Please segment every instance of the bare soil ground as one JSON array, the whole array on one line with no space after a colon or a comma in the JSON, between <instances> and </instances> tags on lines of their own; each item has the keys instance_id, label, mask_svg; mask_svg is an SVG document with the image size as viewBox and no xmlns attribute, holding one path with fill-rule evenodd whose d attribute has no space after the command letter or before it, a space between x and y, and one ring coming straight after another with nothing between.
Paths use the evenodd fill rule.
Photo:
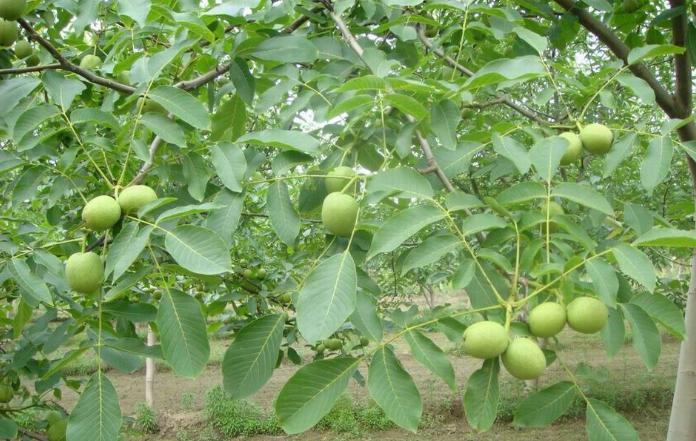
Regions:
<instances>
[{"instance_id":1,"label":"bare soil ground","mask_svg":"<svg viewBox=\"0 0 696 441\"><path fill-rule=\"evenodd\" d=\"M210 365L197 379L180 378L169 371L158 372L155 378L156 410L163 430L159 435L139 437L134 439L158 441L176 441L195 438L182 437L178 434L196 432L204 427L203 405L205 393L213 387L222 384L220 365ZM603 367L611 371L611 382L625 383L629 389L632 385L649 386L650 379L660 378L669 379L675 375L679 343L671 338L665 337L659 364L651 374L647 373L638 356L629 343L611 360L607 360L598 336L582 336L566 330L560 337L561 344L557 352L571 370L582 363L595 367ZM586 439L583 421L565 420L547 429L531 430L519 430L505 424L496 425L490 433L478 434L467 426L464 418L460 415L447 417L444 423L414 435L397 429L369 434L358 439L378 439L382 441L409 440L457 441L480 440L552 441L556 440L573 441ZM452 351L451 359L457 375L459 392L455 393L410 356L407 346L397 343L396 350L402 363L416 381L426 407L433 409L449 406L459 407L461 393L470 374L480 367L480 361L464 356L459 356L454 345L438 334L429 334L445 350ZM133 415L137 404L144 401L144 373L124 374L112 371L107 374L117 389L124 415ZM666 408L635 416L628 415L639 431L643 440L656 441L665 438L668 415ZM285 364L276 370L271 380L249 400L269 410L279 390L298 367L290 364ZM325 432L312 432L290 437L282 436L255 436L253 441L290 440L303 440L312 441L341 439L341 435ZM557 361L549 369L540 382L541 387L567 377ZM367 400L367 390L353 381L350 386L350 394L357 400ZM62 404L71 409L77 396L71 391L66 390ZM503 382L516 382L504 372ZM366 366L362 366L362 373L366 376ZM226 342L213 342L225 346Z\"/></svg>"}]
</instances>

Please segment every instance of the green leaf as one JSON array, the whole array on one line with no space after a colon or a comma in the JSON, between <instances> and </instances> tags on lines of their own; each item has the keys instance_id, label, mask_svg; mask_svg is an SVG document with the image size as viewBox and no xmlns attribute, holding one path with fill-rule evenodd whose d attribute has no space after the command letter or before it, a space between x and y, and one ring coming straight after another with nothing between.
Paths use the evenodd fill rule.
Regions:
<instances>
[{"instance_id":1,"label":"green leaf","mask_svg":"<svg viewBox=\"0 0 696 441\"><path fill-rule=\"evenodd\" d=\"M536 182L525 181L516 184L503 190L495 199L502 205L513 205L531 201L535 199L542 199L546 198L546 191L544 187L541 183Z\"/></svg>"},{"instance_id":2,"label":"green leaf","mask_svg":"<svg viewBox=\"0 0 696 441\"><path fill-rule=\"evenodd\" d=\"M284 63L312 63L318 56L317 50L313 43L304 37L293 35L284 35L265 39L262 43L257 46L252 53L253 56L263 60L276 61Z\"/></svg>"},{"instance_id":3,"label":"green leaf","mask_svg":"<svg viewBox=\"0 0 696 441\"><path fill-rule=\"evenodd\" d=\"M461 264L455 272L452 278L452 285L454 289L463 289L467 287L473 280L476 271L475 260L467 258L462 260Z\"/></svg>"},{"instance_id":4,"label":"green leaf","mask_svg":"<svg viewBox=\"0 0 696 441\"><path fill-rule=\"evenodd\" d=\"M687 231L668 228L653 228L640 236L634 240L633 245L640 246L674 247L685 248L689 248L696 247L696 231Z\"/></svg>"},{"instance_id":5,"label":"green leaf","mask_svg":"<svg viewBox=\"0 0 696 441\"><path fill-rule=\"evenodd\" d=\"M112 280L116 281L126 272L139 256L147 244L153 227L147 225L140 231L137 222L126 222L113 241L108 250L105 267L105 277L107 277L113 272Z\"/></svg>"},{"instance_id":6,"label":"green leaf","mask_svg":"<svg viewBox=\"0 0 696 441\"><path fill-rule=\"evenodd\" d=\"M628 64L634 64L649 59L666 55L677 54L683 54L686 48L669 44L663 45L647 45L640 47L633 48L628 54L627 59Z\"/></svg>"},{"instance_id":7,"label":"green leaf","mask_svg":"<svg viewBox=\"0 0 696 441\"><path fill-rule=\"evenodd\" d=\"M669 135L665 135L661 137L652 139L649 144L647 154L641 166L640 172L641 182L644 188L651 194L655 187L661 183L667 176L669 172L673 154L673 145Z\"/></svg>"},{"instance_id":8,"label":"green leaf","mask_svg":"<svg viewBox=\"0 0 696 441\"><path fill-rule=\"evenodd\" d=\"M625 340L625 327L623 315L620 309L609 308L608 324L601 330L601 335L608 357L613 357L624 346Z\"/></svg>"},{"instance_id":9,"label":"green leaf","mask_svg":"<svg viewBox=\"0 0 696 441\"><path fill-rule=\"evenodd\" d=\"M53 105L40 105L35 107L31 107L20 115L14 126L12 134L15 143L19 144L22 139L28 134L37 129L43 122L60 114L60 109Z\"/></svg>"},{"instance_id":10,"label":"green leaf","mask_svg":"<svg viewBox=\"0 0 696 441\"><path fill-rule=\"evenodd\" d=\"M620 163L629 156L636 146L637 135L634 133L630 133L615 141L610 151L606 156L603 171L603 177L607 177L611 176Z\"/></svg>"},{"instance_id":11,"label":"green leaf","mask_svg":"<svg viewBox=\"0 0 696 441\"><path fill-rule=\"evenodd\" d=\"M192 378L200 374L209 359L210 351L207 335L205 319L201 311L200 305L196 299L177 290L166 289L162 295L156 321L160 336L162 352L165 359L177 375Z\"/></svg>"},{"instance_id":12,"label":"green leaf","mask_svg":"<svg viewBox=\"0 0 696 441\"><path fill-rule=\"evenodd\" d=\"M385 96L385 102L391 105L404 113L412 116L418 120L422 120L428 117L430 113L428 111L420 102L411 96L400 94L390 94Z\"/></svg>"},{"instance_id":13,"label":"green leaf","mask_svg":"<svg viewBox=\"0 0 696 441\"><path fill-rule=\"evenodd\" d=\"M349 357L341 357L315 361L299 369L286 383L281 390L275 403L275 412L284 431L289 434L294 434L304 432L320 421L332 408L347 386L350 379L356 370L360 360Z\"/></svg>"},{"instance_id":14,"label":"green leaf","mask_svg":"<svg viewBox=\"0 0 696 441\"><path fill-rule=\"evenodd\" d=\"M370 178L367 187L368 198L370 203L376 203L389 196L396 195L402 198L407 198L430 199L434 194L431 184L425 177L411 168L403 167L398 167L380 172Z\"/></svg>"},{"instance_id":15,"label":"green leaf","mask_svg":"<svg viewBox=\"0 0 696 441\"><path fill-rule=\"evenodd\" d=\"M16 439L18 431L18 427L16 423L12 420L4 417L0 417L0 439Z\"/></svg>"},{"instance_id":16,"label":"green leaf","mask_svg":"<svg viewBox=\"0 0 696 441\"><path fill-rule=\"evenodd\" d=\"M683 312L670 300L662 294L654 294L640 293L631 298L630 303L635 304L642 308L651 317L662 325L673 335L681 339L685 338L686 332Z\"/></svg>"},{"instance_id":17,"label":"green leaf","mask_svg":"<svg viewBox=\"0 0 696 441\"><path fill-rule=\"evenodd\" d=\"M552 188L552 196L570 200L579 204L606 214L612 216L614 213L611 206L604 196L595 190L587 186L569 182L563 182Z\"/></svg>"},{"instance_id":18,"label":"green leaf","mask_svg":"<svg viewBox=\"0 0 696 441\"><path fill-rule=\"evenodd\" d=\"M385 81L381 78L374 75L368 75L351 79L350 79L341 86L335 89L334 92L360 91L369 90L383 90L387 87Z\"/></svg>"},{"instance_id":19,"label":"green leaf","mask_svg":"<svg viewBox=\"0 0 696 441\"><path fill-rule=\"evenodd\" d=\"M644 207L636 204L626 203L624 206L624 221L639 234L645 233L653 227L654 223L652 213Z\"/></svg>"},{"instance_id":20,"label":"green leaf","mask_svg":"<svg viewBox=\"0 0 696 441\"><path fill-rule=\"evenodd\" d=\"M449 212L453 212L465 210L473 208L480 208L484 206L483 202L477 197L473 195L465 193L461 191L455 190L454 192L448 193L445 200L445 204Z\"/></svg>"},{"instance_id":21,"label":"green leaf","mask_svg":"<svg viewBox=\"0 0 696 441\"><path fill-rule=\"evenodd\" d=\"M261 145L269 145L277 148L295 150L315 156L319 153L319 141L310 135L299 131L286 130L273 128L246 134L237 139L237 143L245 143Z\"/></svg>"},{"instance_id":22,"label":"green leaf","mask_svg":"<svg viewBox=\"0 0 696 441\"><path fill-rule=\"evenodd\" d=\"M234 192L241 192L242 188L241 183L244 178L247 167L247 162L244 153L238 145L226 142L222 142L209 147L212 161L218 176L227 189Z\"/></svg>"},{"instance_id":23,"label":"green leaf","mask_svg":"<svg viewBox=\"0 0 696 441\"><path fill-rule=\"evenodd\" d=\"M192 225L183 225L166 232L165 248L178 264L186 269L195 273L207 275L221 274L230 270L231 265L230 254L223 240L212 231L204 227Z\"/></svg>"},{"instance_id":24,"label":"green leaf","mask_svg":"<svg viewBox=\"0 0 696 441\"><path fill-rule=\"evenodd\" d=\"M652 370L656 366L661 350L661 336L654 322L648 314L647 314L640 306L630 303L628 304L621 304L623 311L631 326L633 336L632 341L635 349L648 369Z\"/></svg>"},{"instance_id":25,"label":"green leaf","mask_svg":"<svg viewBox=\"0 0 696 441\"><path fill-rule=\"evenodd\" d=\"M454 178L463 173L469 173L472 158L483 148L483 144L477 142L465 141L456 146L453 151L443 147L437 147L433 148L433 153L439 165L447 177Z\"/></svg>"},{"instance_id":26,"label":"green leaf","mask_svg":"<svg viewBox=\"0 0 696 441\"><path fill-rule=\"evenodd\" d=\"M649 292L653 292L656 284L656 271L649 258L644 253L633 247L627 244L618 244L612 250L621 271L645 287Z\"/></svg>"},{"instance_id":27,"label":"green leaf","mask_svg":"<svg viewBox=\"0 0 696 441\"><path fill-rule=\"evenodd\" d=\"M507 224L505 220L493 214L487 213L483 213L479 214L476 214L466 217L462 223L461 233L465 235L471 235L483 231L491 229L504 228Z\"/></svg>"},{"instance_id":28,"label":"green leaf","mask_svg":"<svg viewBox=\"0 0 696 441\"><path fill-rule=\"evenodd\" d=\"M546 71L537 56L523 56L511 59L502 58L490 62L477 71L473 76L469 78L465 84L466 89L471 89L478 88L511 80L515 80L519 82L541 77L546 75Z\"/></svg>"},{"instance_id":29,"label":"green leaf","mask_svg":"<svg viewBox=\"0 0 696 441\"><path fill-rule=\"evenodd\" d=\"M567 382L560 382L534 393L523 400L514 411L514 415L513 424L518 426L527 427L545 427L549 425L554 421L565 414L575 401L577 397L576 389L574 383Z\"/></svg>"},{"instance_id":30,"label":"green leaf","mask_svg":"<svg viewBox=\"0 0 696 441\"><path fill-rule=\"evenodd\" d=\"M149 0L141 1L143 0L118 0L118 11L120 15L126 16L134 20L142 28L146 26L147 18L151 8L151 1Z\"/></svg>"},{"instance_id":31,"label":"green leaf","mask_svg":"<svg viewBox=\"0 0 696 441\"><path fill-rule=\"evenodd\" d=\"M383 324L381 319L377 312L377 307L376 300L369 294L359 289L356 294L356 307L350 318L351 323L365 336L374 341L381 341L383 334Z\"/></svg>"},{"instance_id":32,"label":"green leaf","mask_svg":"<svg viewBox=\"0 0 696 441\"><path fill-rule=\"evenodd\" d=\"M398 213L384 222L381 227L374 235L370 249L367 258L369 259L381 253L389 252L395 249L407 239L425 227L444 218L444 213L439 209L430 205L418 205L406 209Z\"/></svg>"},{"instance_id":33,"label":"green leaf","mask_svg":"<svg viewBox=\"0 0 696 441\"><path fill-rule=\"evenodd\" d=\"M355 309L357 284L357 276L354 262L350 253L346 251L330 257L317 266L307 277L304 285L300 290L297 302L297 320L298 328L303 337L310 343L329 337L342 325Z\"/></svg>"},{"instance_id":34,"label":"green leaf","mask_svg":"<svg viewBox=\"0 0 696 441\"><path fill-rule=\"evenodd\" d=\"M222 206L214 203L204 203L202 204L194 204L175 207L164 211L157 218L156 223L160 224L165 221L176 219L196 214L204 213L221 207Z\"/></svg>"},{"instance_id":35,"label":"green leaf","mask_svg":"<svg viewBox=\"0 0 696 441\"><path fill-rule=\"evenodd\" d=\"M567 147L568 141L558 136L548 138L544 138L535 144L529 152L529 158L537 173L542 180L549 182L554 177L559 166L562 157Z\"/></svg>"},{"instance_id":36,"label":"green leaf","mask_svg":"<svg viewBox=\"0 0 696 441\"><path fill-rule=\"evenodd\" d=\"M586 262L585 267L595 290L603 303L612 307L616 307L616 298L619 287L619 282L615 272L614 268L601 258L597 258Z\"/></svg>"},{"instance_id":37,"label":"green leaf","mask_svg":"<svg viewBox=\"0 0 696 441\"><path fill-rule=\"evenodd\" d=\"M142 116L141 120L142 124L166 142L182 147L186 148L186 142L183 129L175 122L161 114L153 113L147 113Z\"/></svg>"},{"instance_id":38,"label":"green leaf","mask_svg":"<svg viewBox=\"0 0 696 441\"><path fill-rule=\"evenodd\" d=\"M461 112L455 103L450 100L443 100L434 105L431 110L431 127L433 132L437 137L442 147L449 150L454 150L457 145L456 129L461 121ZM441 163L444 165L447 163Z\"/></svg>"},{"instance_id":39,"label":"green leaf","mask_svg":"<svg viewBox=\"0 0 696 441\"><path fill-rule=\"evenodd\" d=\"M190 94L178 88L170 86L159 86L149 92L148 97L165 108L170 113L192 126L199 129L207 129L210 124L210 119L208 113L202 103L195 98Z\"/></svg>"},{"instance_id":40,"label":"green leaf","mask_svg":"<svg viewBox=\"0 0 696 441\"><path fill-rule=\"evenodd\" d=\"M240 137L244 132L247 119L247 113L245 104L239 94L234 94L231 99L224 102L218 109L216 113L212 116L211 127L211 141L234 141Z\"/></svg>"},{"instance_id":41,"label":"green leaf","mask_svg":"<svg viewBox=\"0 0 696 441\"><path fill-rule=\"evenodd\" d=\"M523 40L533 48L539 55L543 55L548 46L548 42L546 38L524 27L518 26L513 29L513 32L519 36Z\"/></svg>"},{"instance_id":42,"label":"green leaf","mask_svg":"<svg viewBox=\"0 0 696 441\"><path fill-rule=\"evenodd\" d=\"M420 395L413 380L406 370L402 366L390 347L381 347L373 356L368 371L368 389L371 397L382 409L388 418L404 429L416 432L422 412L422 404Z\"/></svg>"},{"instance_id":43,"label":"green leaf","mask_svg":"<svg viewBox=\"0 0 696 441\"><path fill-rule=\"evenodd\" d=\"M366 107L374 104L374 97L368 95L360 94L348 98L338 103L331 108L327 115L329 118L333 118L342 114L350 112L355 110L362 109Z\"/></svg>"},{"instance_id":44,"label":"green leaf","mask_svg":"<svg viewBox=\"0 0 696 441\"><path fill-rule=\"evenodd\" d=\"M382 0L385 5L388 6L394 7L407 6L405 7L411 6L415 6L419 4L423 3L424 0Z\"/></svg>"},{"instance_id":45,"label":"green leaf","mask_svg":"<svg viewBox=\"0 0 696 441\"><path fill-rule=\"evenodd\" d=\"M590 398L587 402L586 415L586 429L588 436L588 441L639 441L639 437L636 431L627 420L602 401Z\"/></svg>"},{"instance_id":46,"label":"green leaf","mask_svg":"<svg viewBox=\"0 0 696 441\"><path fill-rule=\"evenodd\" d=\"M117 441L122 421L122 417L117 393L109 379L102 372L96 371L87 383L77 403L70 414L68 421L66 433L67 441Z\"/></svg>"},{"instance_id":47,"label":"green leaf","mask_svg":"<svg viewBox=\"0 0 696 441\"><path fill-rule=\"evenodd\" d=\"M86 88L85 84L80 81L75 79L67 78L62 74L55 71L45 71L42 78L45 88L48 94L55 103L65 111L70 108L75 97L83 92Z\"/></svg>"},{"instance_id":48,"label":"green leaf","mask_svg":"<svg viewBox=\"0 0 696 441\"><path fill-rule=\"evenodd\" d=\"M73 124L77 124L91 122L109 127L113 129L117 129L120 127L117 119L112 114L96 108L80 108L73 111L70 115L70 119Z\"/></svg>"},{"instance_id":49,"label":"green leaf","mask_svg":"<svg viewBox=\"0 0 696 441\"><path fill-rule=\"evenodd\" d=\"M20 77L13 77L0 81L0 94L3 98L3 105L0 111L0 115L5 115L12 111L22 99L30 95L32 91L42 83L37 78L26 76L22 76Z\"/></svg>"},{"instance_id":50,"label":"green leaf","mask_svg":"<svg viewBox=\"0 0 696 441\"><path fill-rule=\"evenodd\" d=\"M300 231L300 218L290 199L288 188L284 181L277 180L269 186L267 196L267 209L269 214L271 225L278 236L285 244L292 245Z\"/></svg>"},{"instance_id":51,"label":"green leaf","mask_svg":"<svg viewBox=\"0 0 696 441\"><path fill-rule=\"evenodd\" d=\"M229 247L232 243L232 236L238 225L242 210L244 198L242 194L236 194L224 189L212 200L214 204L223 208L211 210L205 221L205 226L219 235Z\"/></svg>"},{"instance_id":52,"label":"green leaf","mask_svg":"<svg viewBox=\"0 0 696 441\"><path fill-rule=\"evenodd\" d=\"M461 246L459 239L455 236L451 234L442 234L429 237L416 247L409 251L405 258L400 273L405 274L413 268L419 268L436 262L450 252L455 250Z\"/></svg>"},{"instance_id":53,"label":"green leaf","mask_svg":"<svg viewBox=\"0 0 696 441\"><path fill-rule=\"evenodd\" d=\"M655 105L655 93L648 83L644 80L630 73L622 73L616 77L616 81L623 86L628 88L647 105Z\"/></svg>"},{"instance_id":54,"label":"green leaf","mask_svg":"<svg viewBox=\"0 0 696 441\"><path fill-rule=\"evenodd\" d=\"M500 368L497 358L484 360L483 366L469 377L464 395L464 407L467 420L470 426L479 431L484 431L490 429L495 421L499 402L499 372Z\"/></svg>"},{"instance_id":55,"label":"green leaf","mask_svg":"<svg viewBox=\"0 0 696 441\"><path fill-rule=\"evenodd\" d=\"M262 317L251 322L236 333L234 340L225 353L222 363L223 382L225 390L230 394L233 399L242 399L258 391L271 377L278 359L278 354L282 342L285 316L281 314L276 314Z\"/></svg>"},{"instance_id":56,"label":"green leaf","mask_svg":"<svg viewBox=\"0 0 696 441\"><path fill-rule=\"evenodd\" d=\"M493 145L493 149L499 154L512 162L521 174L525 174L529 170L531 163L527 150L517 141L515 139L508 136L501 136L495 132L492 137Z\"/></svg>"},{"instance_id":57,"label":"green leaf","mask_svg":"<svg viewBox=\"0 0 696 441\"><path fill-rule=\"evenodd\" d=\"M52 296L45 282L35 274L31 270L24 260L15 258L7 268L22 291L24 300L31 306L36 307L42 302L49 305L52 301Z\"/></svg>"},{"instance_id":58,"label":"green leaf","mask_svg":"<svg viewBox=\"0 0 696 441\"><path fill-rule=\"evenodd\" d=\"M435 343L420 332L413 330L405 334L405 338L409 345L413 357L433 373L441 378L453 391L457 390L455 378L455 373L451 363L443 351Z\"/></svg>"},{"instance_id":59,"label":"green leaf","mask_svg":"<svg viewBox=\"0 0 696 441\"><path fill-rule=\"evenodd\" d=\"M251 106L255 95L255 79L250 70L245 60L241 58L235 58L230 64L230 76L235 87L237 93L240 97L247 105Z\"/></svg>"}]
</instances>

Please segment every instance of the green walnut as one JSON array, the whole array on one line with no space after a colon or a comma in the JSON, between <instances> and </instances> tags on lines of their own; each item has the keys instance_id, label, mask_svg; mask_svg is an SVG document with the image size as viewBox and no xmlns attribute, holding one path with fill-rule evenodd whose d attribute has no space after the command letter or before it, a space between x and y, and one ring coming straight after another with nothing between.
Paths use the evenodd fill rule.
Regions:
<instances>
[{"instance_id":1,"label":"green walnut","mask_svg":"<svg viewBox=\"0 0 696 441\"><path fill-rule=\"evenodd\" d=\"M28 41L24 40L20 40L15 43L14 50L15 56L19 59L24 59L28 57L33 54L33 49L31 45Z\"/></svg>"},{"instance_id":2,"label":"green walnut","mask_svg":"<svg viewBox=\"0 0 696 441\"><path fill-rule=\"evenodd\" d=\"M47 435L48 441L65 441L66 439L67 419L62 419L50 425L46 433Z\"/></svg>"},{"instance_id":3,"label":"green walnut","mask_svg":"<svg viewBox=\"0 0 696 441\"><path fill-rule=\"evenodd\" d=\"M18 19L25 13L26 9L26 0L0 0L0 18L7 20L13 21Z\"/></svg>"},{"instance_id":4,"label":"green walnut","mask_svg":"<svg viewBox=\"0 0 696 441\"><path fill-rule=\"evenodd\" d=\"M576 162L580 159L582 151L582 141L578 135L572 132L564 132L558 135L568 141L568 144L564 153L561 159L561 165L568 165Z\"/></svg>"},{"instance_id":5,"label":"green walnut","mask_svg":"<svg viewBox=\"0 0 696 441\"><path fill-rule=\"evenodd\" d=\"M262 280L267 276L267 272L264 268L260 268L256 271L255 278Z\"/></svg>"},{"instance_id":6,"label":"green walnut","mask_svg":"<svg viewBox=\"0 0 696 441\"><path fill-rule=\"evenodd\" d=\"M254 275L254 271L250 269L246 268L248 269L244 269L242 273L243 277L247 279L252 279Z\"/></svg>"},{"instance_id":7,"label":"green walnut","mask_svg":"<svg viewBox=\"0 0 696 441\"><path fill-rule=\"evenodd\" d=\"M528 322L531 333L536 336L546 338L551 337L559 333L564 327L566 323L566 311L562 304L551 302L545 302L535 307L530 313L528 318Z\"/></svg>"},{"instance_id":8,"label":"green walnut","mask_svg":"<svg viewBox=\"0 0 696 441\"><path fill-rule=\"evenodd\" d=\"M329 349L330 350L338 350L342 348L343 344L341 340L337 338L331 338L327 340L324 343L325 348Z\"/></svg>"},{"instance_id":9,"label":"green walnut","mask_svg":"<svg viewBox=\"0 0 696 441\"><path fill-rule=\"evenodd\" d=\"M100 257L94 252L80 252L71 255L67 260L65 271L68 283L71 289L77 292L85 294L90 294L95 292L101 287L104 277L104 266Z\"/></svg>"},{"instance_id":10,"label":"green walnut","mask_svg":"<svg viewBox=\"0 0 696 441\"><path fill-rule=\"evenodd\" d=\"M528 338L521 337L513 340L501 358L504 366L511 375L519 379L528 380L538 378L544 371L546 367L546 360L543 352L536 342Z\"/></svg>"},{"instance_id":11,"label":"green walnut","mask_svg":"<svg viewBox=\"0 0 696 441\"><path fill-rule=\"evenodd\" d=\"M0 47L8 47L12 46L18 37L18 31L17 24L12 21L7 21L0 18Z\"/></svg>"},{"instance_id":12,"label":"green walnut","mask_svg":"<svg viewBox=\"0 0 696 441\"><path fill-rule=\"evenodd\" d=\"M325 185L327 193L340 192L344 190L348 193L353 194L355 193L355 183L351 183L351 181L356 175L355 171L351 168L346 166L339 166L330 171L325 179ZM349 182L352 185L348 186Z\"/></svg>"},{"instance_id":13,"label":"green walnut","mask_svg":"<svg viewBox=\"0 0 696 441\"><path fill-rule=\"evenodd\" d=\"M80 67L84 69L92 70L100 67L103 61L97 56L92 54L88 54L83 57L80 62Z\"/></svg>"},{"instance_id":14,"label":"green walnut","mask_svg":"<svg viewBox=\"0 0 696 441\"><path fill-rule=\"evenodd\" d=\"M508 333L502 325L496 322L490 321L482 321L473 324L466 329L463 335L463 349L467 354L480 359L487 359L497 357L505 351L509 342Z\"/></svg>"},{"instance_id":15,"label":"green walnut","mask_svg":"<svg viewBox=\"0 0 696 441\"><path fill-rule=\"evenodd\" d=\"M592 297L578 297L567 306L567 320L570 327L579 332L587 334L592 334L600 331L606 324L608 320L608 308L599 300Z\"/></svg>"},{"instance_id":16,"label":"green walnut","mask_svg":"<svg viewBox=\"0 0 696 441\"><path fill-rule=\"evenodd\" d=\"M62 420L64 416L60 413L56 411L51 411L46 417L46 421L47 421L49 425L53 425Z\"/></svg>"},{"instance_id":17,"label":"green walnut","mask_svg":"<svg viewBox=\"0 0 696 441\"><path fill-rule=\"evenodd\" d=\"M122 211L125 213L132 213L137 212L140 208L157 199L157 195L153 189L146 185L133 185L122 190L117 199Z\"/></svg>"},{"instance_id":18,"label":"green walnut","mask_svg":"<svg viewBox=\"0 0 696 441\"><path fill-rule=\"evenodd\" d=\"M332 192L323 201L321 217L324 225L328 231L337 236L350 236L352 233L356 224L359 207L357 202L352 196L338 192Z\"/></svg>"},{"instance_id":19,"label":"green walnut","mask_svg":"<svg viewBox=\"0 0 696 441\"><path fill-rule=\"evenodd\" d=\"M6 384L0 384L0 403L7 403L11 401L13 397L14 393L14 391L12 387Z\"/></svg>"},{"instance_id":20,"label":"green walnut","mask_svg":"<svg viewBox=\"0 0 696 441\"><path fill-rule=\"evenodd\" d=\"M30 67L37 66L40 62L39 56L35 54L31 54L25 61L26 65Z\"/></svg>"},{"instance_id":21,"label":"green walnut","mask_svg":"<svg viewBox=\"0 0 696 441\"><path fill-rule=\"evenodd\" d=\"M292 301L292 297L290 293L284 293L278 298L279 302L285 305L287 305L291 303Z\"/></svg>"},{"instance_id":22,"label":"green walnut","mask_svg":"<svg viewBox=\"0 0 696 441\"><path fill-rule=\"evenodd\" d=\"M83 209L82 214L82 218L88 229L99 232L110 228L117 223L121 216L121 208L114 198L106 195L102 195L94 198L87 203Z\"/></svg>"},{"instance_id":23,"label":"green walnut","mask_svg":"<svg viewBox=\"0 0 696 441\"><path fill-rule=\"evenodd\" d=\"M582 128L579 135L583 146L590 153L598 155L604 155L610 150L613 142L613 133L609 128L601 124L593 123Z\"/></svg>"}]
</instances>

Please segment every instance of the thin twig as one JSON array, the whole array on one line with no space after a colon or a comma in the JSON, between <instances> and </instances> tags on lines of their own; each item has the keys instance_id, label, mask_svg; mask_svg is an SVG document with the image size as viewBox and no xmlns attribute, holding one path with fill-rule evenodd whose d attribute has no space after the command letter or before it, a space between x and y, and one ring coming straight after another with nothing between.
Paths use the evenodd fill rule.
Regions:
<instances>
[{"instance_id":1,"label":"thin twig","mask_svg":"<svg viewBox=\"0 0 696 441\"><path fill-rule=\"evenodd\" d=\"M434 46L432 42L426 35L422 26L417 25L416 29L418 37L423 44L436 55L441 58L449 65L467 77L472 77L475 73L462 65L452 58L445 54L443 50ZM516 103L509 96L502 94L497 94L495 100L491 103L502 103L529 119L543 125L550 125L554 123L546 120L535 111L523 105Z\"/></svg>"},{"instance_id":2,"label":"thin twig","mask_svg":"<svg viewBox=\"0 0 696 441\"><path fill-rule=\"evenodd\" d=\"M53 64L32 66L31 67L15 68L0 69L0 75L21 74L26 73L39 72L47 70L53 70L62 69L62 65L58 63Z\"/></svg>"}]
</instances>

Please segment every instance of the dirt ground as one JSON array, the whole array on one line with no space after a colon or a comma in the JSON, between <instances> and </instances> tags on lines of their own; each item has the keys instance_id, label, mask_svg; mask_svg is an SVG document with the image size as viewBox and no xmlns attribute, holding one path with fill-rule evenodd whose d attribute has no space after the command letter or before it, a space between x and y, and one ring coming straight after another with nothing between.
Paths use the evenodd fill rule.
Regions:
<instances>
[{"instance_id":1,"label":"dirt ground","mask_svg":"<svg viewBox=\"0 0 696 441\"><path fill-rule=\"evenodd\" d=\"M160 435L137 438L141 440L164 441L176 441L179 431L194 431L201 426L205 392L223 382L219 365L211 365L196 379L181 378L168 371L158 372L155 378L155 408L164 431ZM519 430L503 424L496 425L492 431L481 434L473 433L463 418L452 419L436 429L429 429L414 435L398 429L370 434L359 439L378 439L382 441L403 440L465 441L472 440L511 440L522 441L541 440L548 441L559 440L570 441L586 439L583 421L567 420L546 429L532 430ZM647 375L645 369L633 348L628 344L611 360L607 359L597 336L582 336L566 330L560 337L562 344L558 352L568 366L573 368L582 363L595 367L604 367L612 371L612 381L641 382L642 375ZM396 350L402 363L416 381L426 407L459 402L460 397L410 356L407 346L397 343ZM138 403L144 402L144 374L140 372L128 375L112 371L107 374L118 391L123 414L132 416ZM285 363L274 372L272 379L249 400L268 410L281 387L299 367ZM643 440L664 440L668 419L667 410L655 410L649 417L643 415L633 421ZM650 378L673 378L680 344L673 339L665 337L660 361ZM467 377L480 366L480 361L454 353L450 358L456 371L459 389L463 390ZM279 436L257 436L254 441L286 440L303 440L312 441L341 439L336 433L311 432L291 437ZM541 387L565 378L565 373L556 361L539 382ZM349 391L355 400L367 400L367 390L352 380ZM430 334L445 350L454 350L454 345L438 334ZM62 404L69 409L74 405L76 394L66 390ZM505 374L503 381L516 381ZM362 365L361 370L364 376L368 367Z\"/></svg>"}]
</instances>

